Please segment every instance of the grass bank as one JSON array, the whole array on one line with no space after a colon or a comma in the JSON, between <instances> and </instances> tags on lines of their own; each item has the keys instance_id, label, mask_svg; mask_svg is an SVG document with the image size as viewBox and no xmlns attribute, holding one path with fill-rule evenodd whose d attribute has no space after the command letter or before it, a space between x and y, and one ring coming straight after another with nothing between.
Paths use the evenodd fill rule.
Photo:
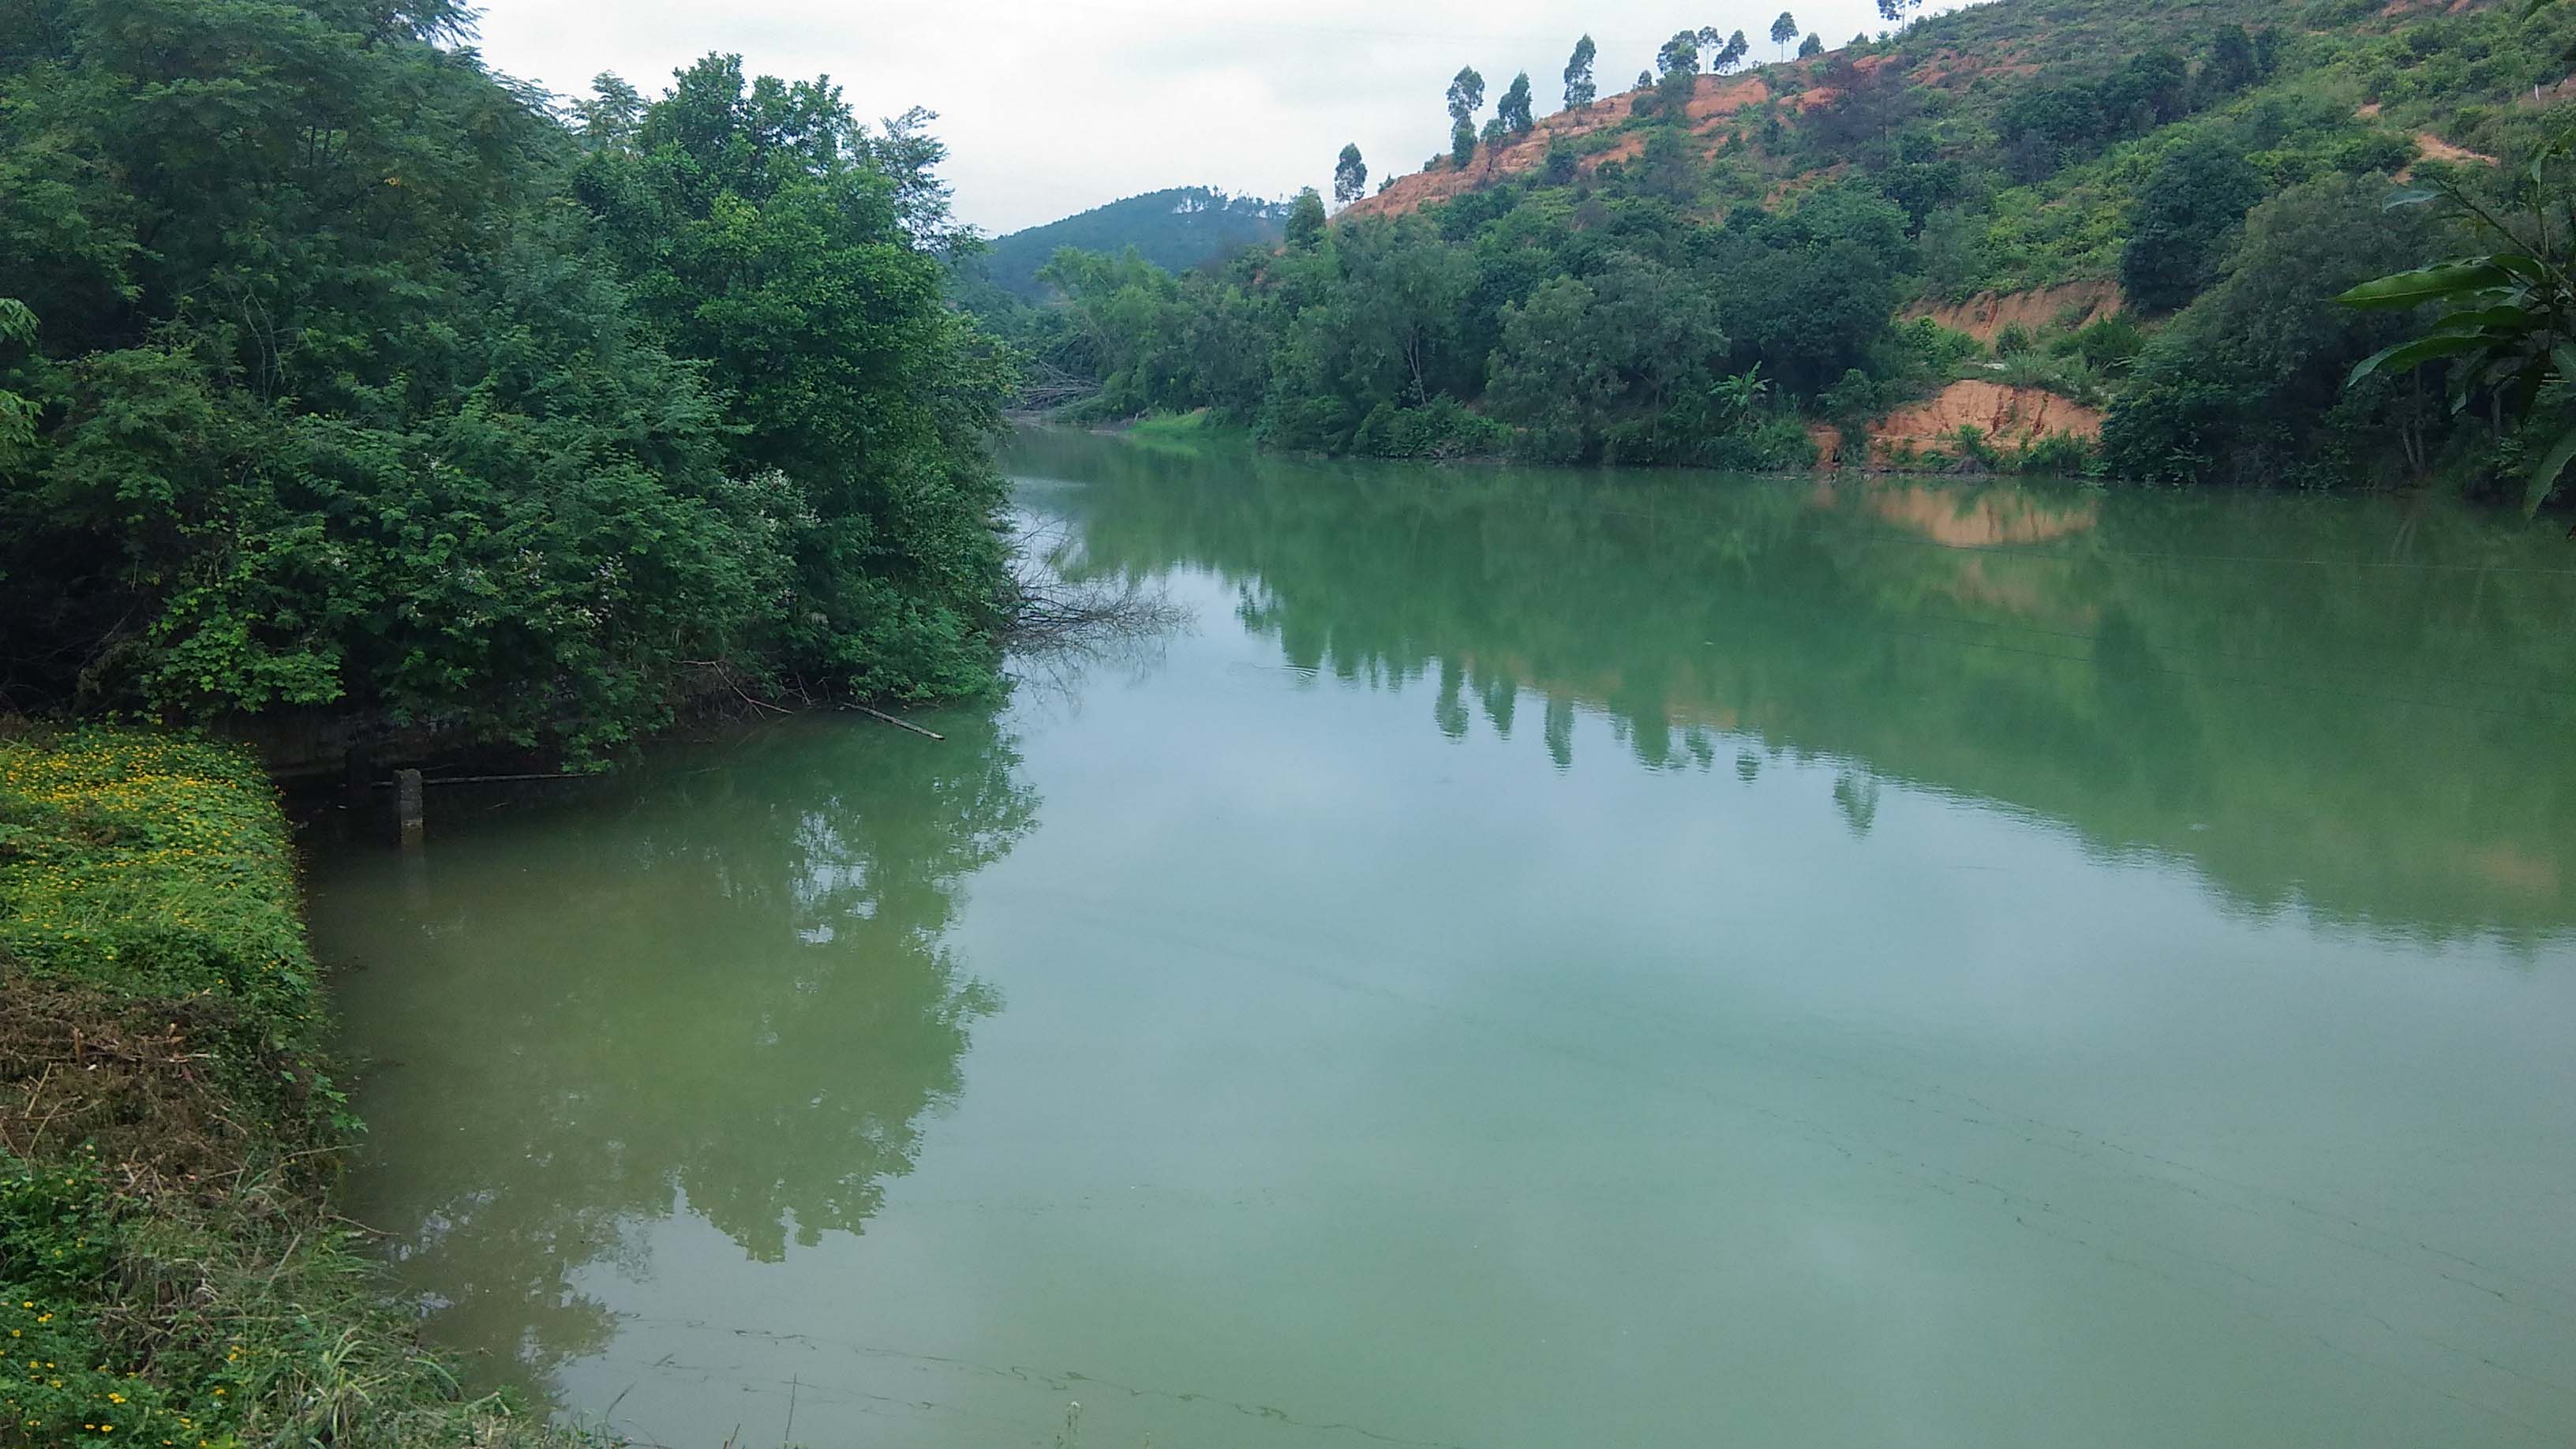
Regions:
<instances>
[{"instance_id":1,"label":"grass bank","mask_svg":"<svg viewBox=\"0 0 2576 1449\"><path fill-rule=\"evenodd\" d=\"M0 1430L0 1446L140 1445L211 1449L302 1445L518 1448L558 1437L494 1400L462 1401L455 1379L382 1301L378 1266L329 1204L343 1149L359 1129L326 1071L322 995L302 929L292 854L277 796L253 759L223 746L140 731L87 728L58 734L21 728L0 736L0 1031Z\"/></svg>"}]
</instances>

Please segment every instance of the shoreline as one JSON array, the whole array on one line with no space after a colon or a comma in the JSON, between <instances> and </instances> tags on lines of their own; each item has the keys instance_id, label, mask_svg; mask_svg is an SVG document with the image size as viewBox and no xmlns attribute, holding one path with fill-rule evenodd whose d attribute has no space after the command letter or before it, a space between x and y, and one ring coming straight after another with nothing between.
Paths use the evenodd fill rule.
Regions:
<instances>
[{"instance_id":1,"label":"shoreline","mask_svg":"<svg viewBox=\"0 0 2576 1449\"><path fill-rule=\"evenodd\" d=\"M335 1187L362 1128L332 1077L331 1022L303 923L301 879L279 790L245 746L135 728L14 726L0 737L0 986L16 1005L0 1036L0 1322L39 1369L0 1378L0 1445L331 1443L403 1449L555 1449L597 1441L553 1426L500 1396L464 1398L456 1371L393 1306L367 1231L337 1214Z\"/></svg>"}]
</instances>

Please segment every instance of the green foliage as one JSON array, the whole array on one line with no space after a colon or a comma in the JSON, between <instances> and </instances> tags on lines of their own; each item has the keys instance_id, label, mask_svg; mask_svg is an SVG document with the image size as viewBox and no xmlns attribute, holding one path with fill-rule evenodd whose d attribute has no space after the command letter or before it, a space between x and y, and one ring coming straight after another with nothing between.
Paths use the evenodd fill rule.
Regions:
<instances>
[{"instance_id":1,"label":"green foliage","mask_svg":"<svg viewBox=\"0 0 2576 1449\"><path fill-rule=\"evenodd\" d=\"M1327 222L1327 215L1320 195L1311 187L1301 191L1293 203L1285 234L1287 244L1297 248L1312 248L1321 242Z\"/></svg>"},{"instance_id":2,"label":"green foliage","mask_svg":"<svg viewBox=\"0 0 2576 1449\"><path fill-rule=\"evenodd\" d=\"M522 1445L554 1440L544 1427L501 1419L499 1404L455 1402L455 1382L382 1303L373 1260L319 1200L335 1148L354 1127L313 1054L321 1035L321 992L297 922L295 873L274 791L246 752L171 736L97 728L0 740L0 985L12 1006L0 1019L0 1331L9 1350L0 1382L0 1447L325 1443L346 1446Z\"/></svg>"},{"instance_id":3,"label":"green foliage","mask_svg":"<svg viewBox=\"0 0 2576 1449\"><path fill-rule=\"evenodd\" d=\"M1461 69L1450 83L1446 96L1448 113L1455 124L1468 124L1484 104L1485 80L1471 65Z\"/></svg>"},{"instance_id":4,"label":"green foliage","mask_svg":"<svg viewBox=\"0 0 2576 1449\"><path fill-rule=\"evenodd\" d=\"M1496 120L1504 137L1516 137L1528 134L1534 127L1530 81L1526 71L1517 74L1498 102Z\"/></svg>"},{"instance_id":5,"label":"green foliage","mask_svg":"<svg viewBox=\"0 0 2576 1449\"><path fill-rule=\"evenodd\" d=\"M1404 459L1445 459L1501 455L1509 447L1511 431L1501 424L1471 412L1445 395L1420 406L1399 409L1390 402L1381 402L1368 413L1356 433L1350 451L1363 456Z\"/></svg>"},{"instance_id":6,"label":"green foliage","mask_svg":"<svg viewBox=\"0 0 2576 1449\"><path fill-rule=\"evenodd\" d=\"M1571 110L1592 104L1598 94L1593 72L1598 49L1588 33L1580 37L1571 53L1562 77L1564 85L1563 102L1566 109Z\"/></svg>"},{"instance_id":7,"label":"green foliage","mask_svg":"<svg viewBox=\"0 0 2576 1449\"><path fill-rule=\"evenodd\" d=\"M2121 257L2121 284L2131 303L2151 312L2171 311L2185 305L2213 280L2226 245L2246 212L2262 195L2262 179L2235 150L2214 139L2189 145L2167 155L2150 175L2129 215L2129 238Z\"/></svg>"},{"instance_id":8,"label":"green foliage","mask_svg":"<svg viewBox=\"0 0 2576 1449\"><path fill-rule=\"evenodd\" d=\"M1049 291L1036 276L1059 250L1067 248L1116 255L1132 247L1148 260L1171 271L1183 271L1244 249L1270 244L1280 238L1288 212L1288 204L1201 187L1174 187L1130 197L990 241L981 253L959 258L960 270L1031 303L1047 299ZM989 316L1000 304L988 303L978 311Z\"/></svg>"},{"instance_id":9,"label":"green foliage","mask_svg":"<svg viewBox=\"0 0 2576 1449\"><path fill-rule=\"evenodd\" d=\"M2418 259L2437 242L2434 220L2421 211L2385 212L2383 183L2335 176L2306 184L2255 208L2224 280L2177 317L2135 360L2133 383L2111 412L2104 439L2105 461L2121 477L2159 481L2344 483L2388 480L2398 472L2421 472L2446 414L2432 394L2393 372L2349 393L2343 386L2355 367L2407 331L2403 318L2333 307L2330 300L2356 284Z\"/></svg>"},{"instance_id":10,"label":"green foliage","mask_svg":"<svg viewBox=\"0 0 2576 1449\"><path fill-rule=\"evenodd\" d=\"M2522 492L2525 510L2535 514L2557 488L2576 452L2576 216L2568 209L2569 181L2554 144L2514 176L2504 209L2492 210L2455 182L2438 180L2436 190L2402 194L2390 209L2417 206L2443 195L2501 249L2367 281L2336 298L2348 308L2405 313L2430 305L2443 313L2423 335L2385 347L2353 367L2348 386L2358 389L2383 373L2394 374L2447 359L2453 412L2462 410L2481 394L2492 401L2495 416L2530 431L2536 458Z\"/></svg>"},{"instance_id":11,"label":"green foliage","mask_svg":"<svg viewBox=\"0 0 2576 1449\"><path fill-rule=\"evenodd\" d=\"M1334 201L1340 205L1346 205L1363 197L1366 193L1368 170L1356 142L1345 145L1337 159L1334 176Z\"/></svg>"},{"instance_id":12,"label":"green foliage","mask_svg":"<svg viewBox=\"0 0 2576 1449\"><path fill-rule=\"evenodd\" d=\"M1994 377L2102 406L2139 398L2141 421L2168 408L2187 373L2147 367L2149 329L2224 283L2248 209L2273 196L2417 165L2418 132L2522 155L2543 120L2527 99L2533 80L2555 82L2576 50L2576 11L2481 8L2422 22L2357 5L2291 24L2253 0L2146 8L2107 0L2006 0L1928 18L1883 41L1778 72L1778 99L1696 126L1687 115L1697 72L1734 45L1714 28L1674 34L1626 115L1551 142L1537 165L1491 170L1402 223L1344 223L1316 245L1135 291L1117 308L1096 292L1076 305L1123 411L1204 407L1257 423L1274 446L1344 451L1382 402L1399 414L1444 397L1514 428L1515 449L1533 457L1688 461L1732 434L1724 417L1641 404L1676 375L1675 328L1660 316L1617 338L1581 315L1662 277L1720 346L1694 361L1710 384L1757 367L1778 386L1775 411L1828 415L1849 430L1962 376ZM2209 475L2241 481L2412 476L2458 437L2378 398L2332 415L2348 444L2300 452L2266 443ZM2116 280L2128 286L2129 315L2080 327L2072 317L2008 341L2003 367L1974 343L1895 320L1901 308L1963 303L1980 293ZM2307 415L2277 420L2285 436L2314 437L2337 400L2307 387L2309 360L2342 347L2288 312L2326 307L2313 287L2287 286L2274 334L2302 352L2257 363L2233 340L2219 347L2249 368L2245 385ZM2242 413L2161 427L2183 471L2199 471L2189 436L2231 437ZM1436 312L1383 290L1400 277L1442 299ZM2196 346L2219 346L2223 326L2175 320ZM2382 255L2422 239L2372 226ZM2300 385L2265 394L2274 368Z\"/></svg>"},{"instance_id":13,"label":"green foliage","mask_svg":"<svg viewBox=\"0 0 2576 1449\"><path fill-rule=\"evenodd\" d=\"M41 980L77 983L120 997L213 997L235 1003L307 1046L313 1040L315 973L296 918L293 862L271 789L254 758L220 746L120 731L87 728L45 745L0 741L0 958Z\"/></svg>"},{"instance_id":14,"label":"green foliage","mask_svg":"<svg viewBox=\"0 0 2576 1449\"><path fill-rule=\"evenodd\" d=\"M458 49L461 10L33 0L0 54L0 271L18 294L0 332L0 615L10 618L14 699L198 718L300 706L583 751L668 718L699 660L724 659L896 695L981 684L1002 574L991 519L1001 493L980 449L1005 377L994 352L943 306L934 145L905 127L865 136L828 90L766 82L748 95L723 62L700 66L653 107L608 87L568 130Z\"/></svg>"}]
</instances>

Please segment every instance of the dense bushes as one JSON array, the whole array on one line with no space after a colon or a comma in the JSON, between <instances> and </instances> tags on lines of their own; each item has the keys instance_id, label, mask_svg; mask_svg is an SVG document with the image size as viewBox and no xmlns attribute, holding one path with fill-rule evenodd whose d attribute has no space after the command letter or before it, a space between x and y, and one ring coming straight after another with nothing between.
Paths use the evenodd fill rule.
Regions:
<instances>
[{"instance_id":1,"label":"dense bushes","mask_svg":"<svg viewBox=\"0 0 2576 1449\"><path fill-rule=\"evenodd\" d=\"M704 660L887 695L967 689L982 681L1002 573L991 523L1001 492L977 445L998 408L1004 370L939 300L945 227L932 143L908 129L867 134L829 88L746 82L732 63L711 59L652 105L619 86L586 106L579 137L457 47L467 12L454 6L264 5L242 0L29 0L0 39L0 280L16 303L0 319L0 690L12 704L147 708L190 719L303 705L579 749L661 720Z\"/></svg>"},{"instance_id":2,"label":"dense bushes","mask_svg":"<svg viewBox=\"0 0 2576 1449\"><path fill-rule=\"evenodd\" d=\"M2310 485L2394 480L2422 472L2432 440L2448 422L2448 408L2417 379L2383 376L2348 394L2343 384L2357 362L2409 334L2408 318L2335 307L2329 300L2362 281L2419 264L2436 246L2438 222L2422 208L2387 210L2384 181L2332 177L2300 186L2254 209L2223 280L2184 311L2136 360L2134 381L2111 414L2104 438L2105 458L2120 476L2157 481L2296 482Z\"/></svg>"}]
</instances>

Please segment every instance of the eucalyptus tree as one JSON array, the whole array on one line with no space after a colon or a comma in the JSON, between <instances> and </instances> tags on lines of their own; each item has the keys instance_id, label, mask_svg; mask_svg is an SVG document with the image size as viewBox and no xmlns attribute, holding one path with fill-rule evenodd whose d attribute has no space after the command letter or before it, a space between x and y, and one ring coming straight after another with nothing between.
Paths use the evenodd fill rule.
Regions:
<instances>
[{"instance_id":1,"label":"eucalyptus tree","mask_svg":"<svg viewBox=\"0 0 2576 1449\"><path fill-rule=\"evenodd\" d=\"M1526 72L1520 72L1514 79L1497 103L1496 120L1504 137L1516 137L1528 134L1534 129L1533 106L1530 79Z\"/></svg>"},{"instance_id":2,"label":"eucalyptus tree","mask_svg":"<svg viewBox=\"0 0 2576 1449\"><path fill-rule=\"evenodd\" d=\"M1587 32L1580 37L1571 54L1563 73L1565 108L1571 110L1592 104L1598 95L1593 71L1598 48Z\"/></svg>"},{"instance_id":3,"label":"eucalyptus tree","mask_svg":"<svg viewBox=\"0 0 2576 1449\"><path fill-rule=\"evenodd\" d=\"M1446 95L1448 111L1453 121L1451 154L1454 165L1464 168L1472 159L1478 136L1473 117L1484 103L1485 79L1471 66L1465 66L1452 80Z\"/></svg>"},{"instance_id":4,"label":"eucalyptus tree","mask_svg":"<svg viewBox=\"0 0 2576 1449\"><path fill-rule=\"evenodd\" d=\"M1341 151L1334 170L1334 199L1337 204L1346 205L1365 196L1368 171L1357 143L1349 143Z\"/></svg>"},{"instance_id":5,"label":"eucalyptus tree","mask_svg":"<svg viewBox=\"0 0 2576 1449\"><path fill-rule=\"evenodd\" d=\"M1798 38L1799 27L1791 12L1784 10L1775 20L1770 29L1770 37L1785 60L1787 53L1787 47Z\"/></svg>"}]
</instances>

